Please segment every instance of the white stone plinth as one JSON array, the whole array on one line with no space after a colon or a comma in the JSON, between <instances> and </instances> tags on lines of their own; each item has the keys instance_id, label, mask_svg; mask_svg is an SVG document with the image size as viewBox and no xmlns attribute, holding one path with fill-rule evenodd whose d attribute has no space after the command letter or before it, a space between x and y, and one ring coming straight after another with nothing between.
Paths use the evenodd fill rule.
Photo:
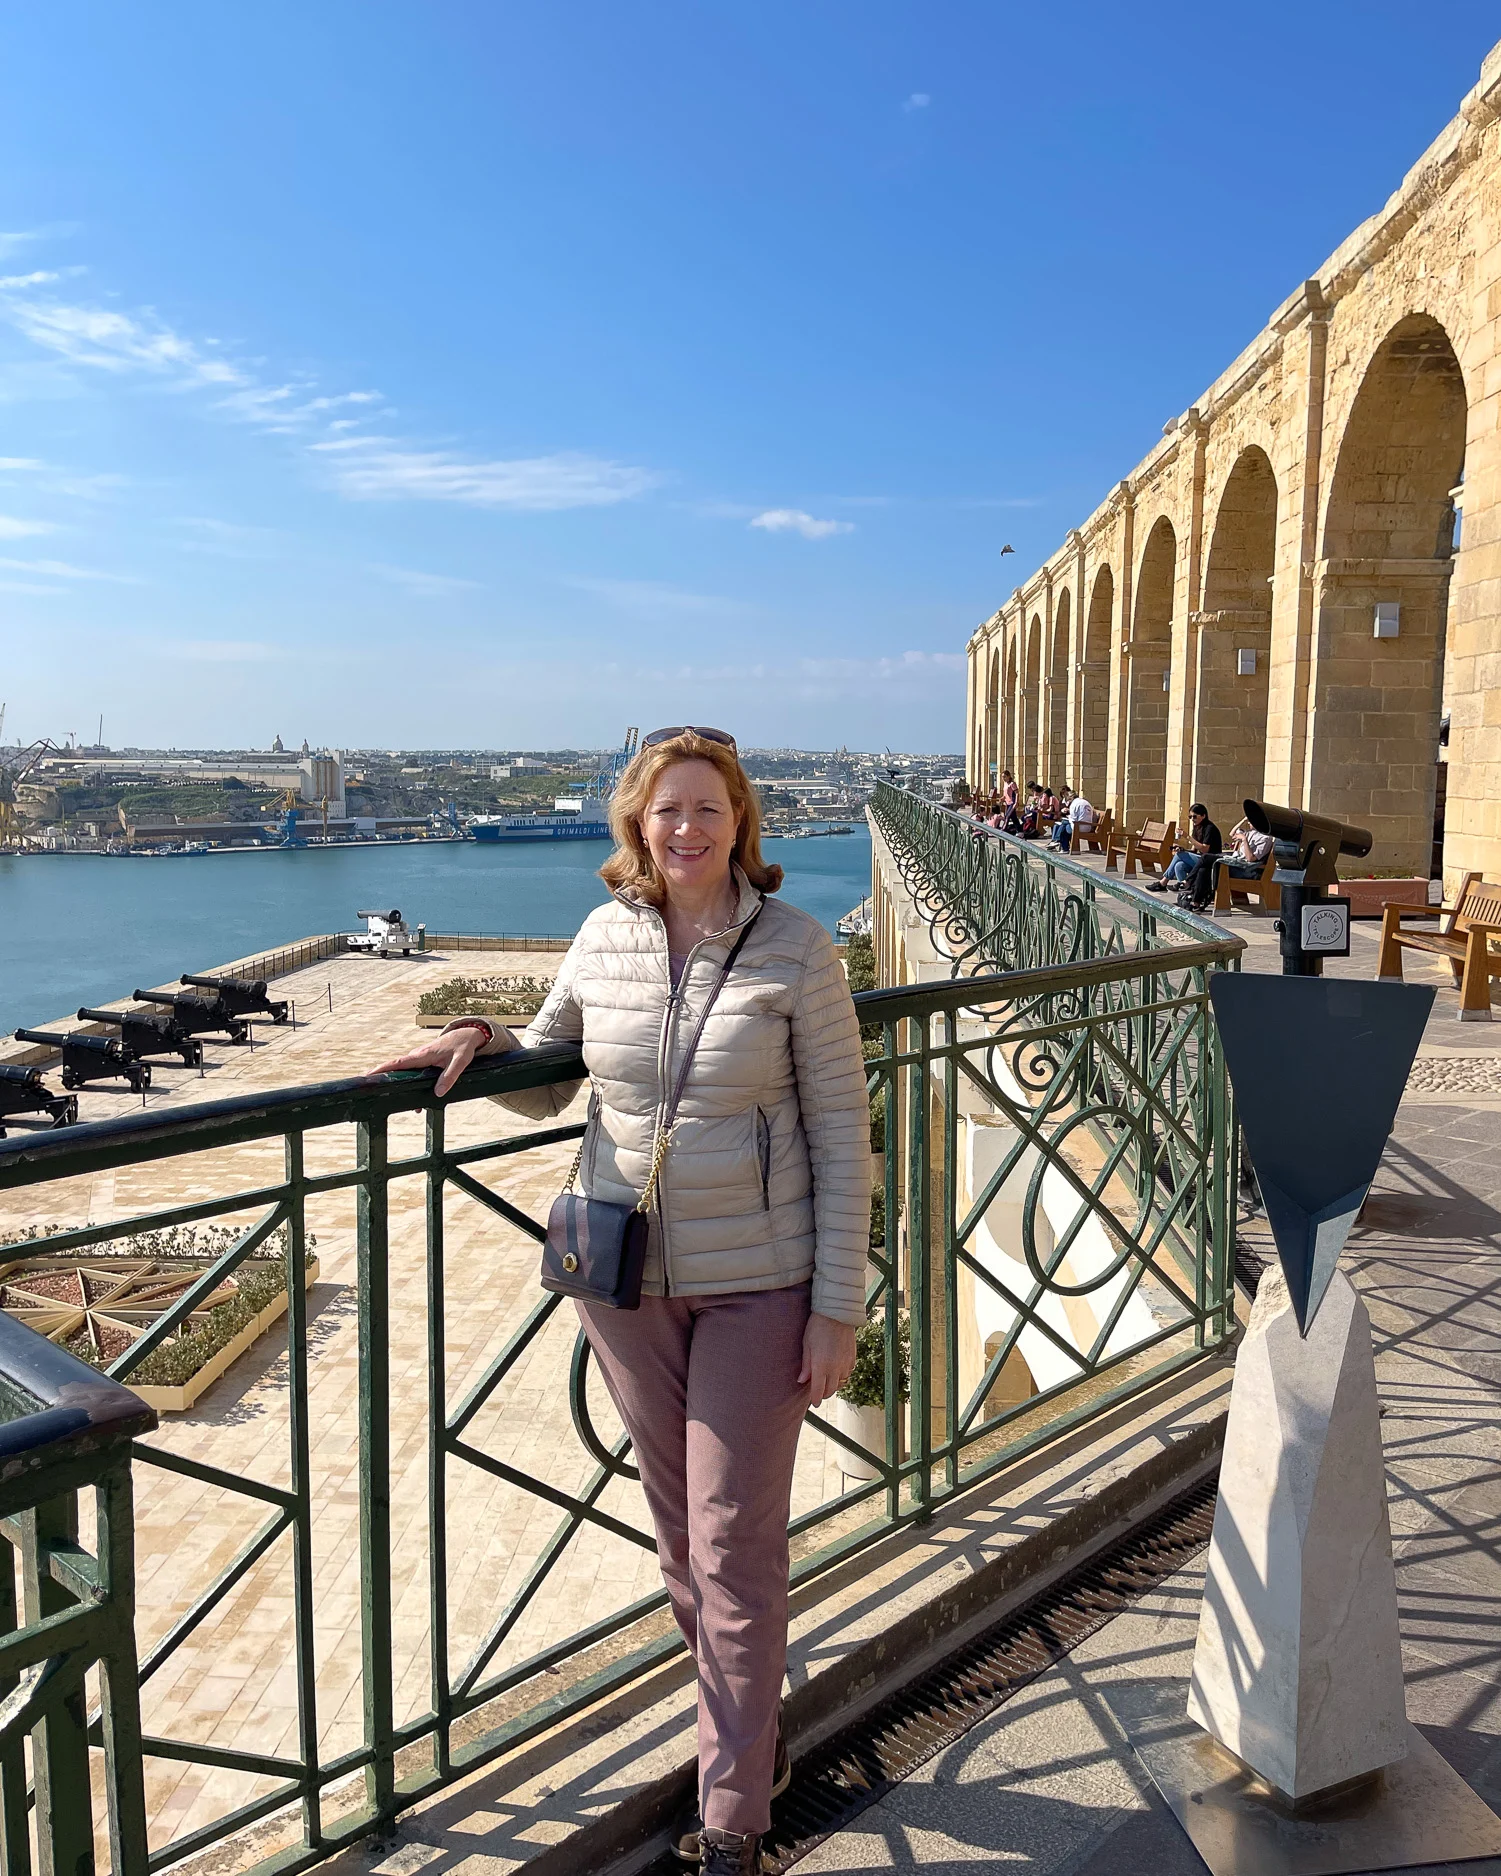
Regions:
<instances>
[{"instance_id":1,"label":"white stone plinth","mask_svg":"<svg viewBox=\"0 0 1501 1876\"><path fill-rule=\"evenodd\" d=\"M1264 1274L1237 1363L1188 1706L1188 1715L1237 1757L1295 1800L1402 1759L1408 1751L1396 1598L1369 1317L1346 1278L1336 1271L1306 1338L1302 1338L1279 1267Z\"/></svg>"}]
</instances>

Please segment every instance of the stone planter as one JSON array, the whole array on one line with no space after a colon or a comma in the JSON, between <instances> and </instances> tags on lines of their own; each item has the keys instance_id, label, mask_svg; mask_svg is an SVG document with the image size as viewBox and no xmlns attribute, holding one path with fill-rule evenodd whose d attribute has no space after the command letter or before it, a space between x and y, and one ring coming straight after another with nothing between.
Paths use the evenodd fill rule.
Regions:
<instances>
[{"instance_id":1,"label":"stone planter","mask_svg":"<svg viewBox=\"0 0 1501 1876\"><path fill-rule=\"evenodd\" d=\"M1330 896L1342 896L1350 901L1350 918L1380 919L1386 903L1420 906L1428 902L1429 881L1417 878L1391 879L1367 879L1355 878L1341 881L1330 889Z\"/></svg>"},{"instance_id":2,"label":"stone planter","mask_svg":"<svg viewBox=\"0 0 1501 1876\"><path fill-rule=\"evenodd\" d=\"M883 1407L855 1407L837 1395L826 1403L823 1410L836 1428L871 1452L885 1454L885 1411ZM867 1483L880 1477L878 1468L843 1447L835 1447L835 1457L843 1476L848 1480Z\"/></svg>"}]
</instances>

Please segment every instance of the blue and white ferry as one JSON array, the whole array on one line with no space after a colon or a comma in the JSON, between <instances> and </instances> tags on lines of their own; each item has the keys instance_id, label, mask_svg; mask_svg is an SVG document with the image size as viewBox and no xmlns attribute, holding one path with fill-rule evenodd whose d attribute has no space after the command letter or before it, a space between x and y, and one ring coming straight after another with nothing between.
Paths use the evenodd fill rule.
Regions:
<instances>
[{"instance_id":1,"label":"blue and white ferry","mask_svg":"<svg viewBox=\"0 0 1501 1876\"><path fill-rule=\"evenodd\" d=\"M478 817L468 822L468 832L479 842L509 842L572 839L609 839L610 835L606 805L598 796L556 798L552 812L547 811Z\"/></svg>"},{"instance_id":2,"label":"blue and white ferry","mask_svg":"<svg viewBox=\"0 0 1501 1876\"><path fill-rule=\"evenodd\" d=\"M553 810L476 817L469 822L466 830L477 841L486 843L576 839L611 839L608 818L608 802L620 777L638 749L638 729L629 728L623 745L580 794L554 799Z\"/></svg>"}]
</instances>

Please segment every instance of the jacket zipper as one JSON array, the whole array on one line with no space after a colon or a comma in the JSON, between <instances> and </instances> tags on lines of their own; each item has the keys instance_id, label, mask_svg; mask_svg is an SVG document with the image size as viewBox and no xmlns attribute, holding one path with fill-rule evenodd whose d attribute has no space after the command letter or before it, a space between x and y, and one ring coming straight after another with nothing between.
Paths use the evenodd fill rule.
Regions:
<instances>
[{"instance_id":1,"label":"jacket zipper","mask_svg":"<svg viewBox=\"0 0 1501 1876\"><path fill-rule=\"evenodd\" d=\"M687 953L677 986L672 984L670 947L663 916L652 907L652 914L657 920L662 935L664 960L669 986L669 992L659 1040L658 1063L658 1079L659 1083L654 1144L665 1124L668 1099L668 1086L674 1025L681 1003L681 986L687 979L698 953L705 944L717 941L739 926L734 921L722 931L702 939ZM655 1193L662 1256L664 1296L672 1296L669 1234L664 1196L663 1172L659 1172Z\"/></svg>"}]
</instances>

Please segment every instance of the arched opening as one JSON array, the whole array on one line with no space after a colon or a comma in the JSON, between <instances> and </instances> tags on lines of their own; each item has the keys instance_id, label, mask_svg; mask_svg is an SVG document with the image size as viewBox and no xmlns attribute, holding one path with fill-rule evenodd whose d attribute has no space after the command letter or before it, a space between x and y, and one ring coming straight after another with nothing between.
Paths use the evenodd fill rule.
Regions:
<instances>
[{"instance_id":1,"label":"arched opening","mask_svg":"<svg viewBox=\"0 0 1501 1876\"><path fill-rule=\"evenodd\" d=\"M1069 690L1068 674L1071 603L1069 591L1065 588L1059 595L1055 609L1047 682L1045 775L1038 777L1050 787L1062 786L1071 779L1067 773Z\"/></svg>"},{"instance_id":2,"label":"arched opening","mask_svg":"<svg viewBox=\"0 0 1501 1876\"><path fill-rule=\"evenodd\" d=\"M1108 805L1109 784L1107 770L1109 731L1109 696L1111 640L1114 604L1114 579L1108 564L1098 571L1091 591L1085 628L1080 682L1081 690L1077 776L1074 784L1099 810Z\"/></svg>"},{"instance_id":3,"label":"arched opening","mask_svg":"<svg viewBox=\"0 0 1501 1876\"><path fill-rule=\"evenodd\" d=\"M1125 816L1129 826L1165 816L1172 616L1176 568L1176 536L1170 521L1161 516L1151 529L1141 560L1136 586L1129 667L1129 708L1126 745Z\"/></svg>"},{"instance_id":4,"label":"arched opening","mask_svg":"<svg viewBox=\"0 0 1501 1876\"><path fill-rule=\"evenodd\" d=\"M1040 733L1041 676L1043 630L1040 616L1034 613L1027 635L1021 759L1024 773L1016 778L1022 787L1037 779L1041 760Z\"/></svg>"},{"instance_id":5,"label":"arched opening","mask_svg":"<svg viewBox=\"0 0 1501 1876\"><path fill-rule=\"evenodd\" d=\"M1018 662L1016 641L1013 635L1008 648L1005 687L1004 727L1001 744L1003 750L1002 765L1012 770L1013 774L1019 765L1017 723Z\"/></svg>"},{"instance_id":6,"label":"arched opening","mask_svg":"<svg viewBox=\"0 0 1501 1876\"><path fill-rule=\"evenodd\" d=\"M988 662L988 678L983 732L984 736L980 786L986 789L994 787L998 771L1000 738L999 694L1001 663L1000 651L997 647L991 652Z\"/></svg>"},{"instance_id":7,"label":"arched opening","mask_svg":"<svg viewBox=\"0 0 1501 1876\"><path fill-rule=\"evenodd\" d=\"M1253 446L1241 452L1224 487L1213 528L1206 567L1198 642L1192 777L1192 798L1204 801L1219 825L1226 830L1240 819L1242 800L1263 795L1270 670L1272 579L1275 562L1278 493L1270 461L1263 449Z\"/></svg>"},{"instance_id":8,"label":"arched opening","mask_svg":"<svg viewBox=\"0 0 1501 1876\"><path fill-rule=\"evenodd\" d=\"M1468 398L1459 364L1444 328L1424 314L1399 321L1374 355L1355 399L1338 451L1326 516L1317 595L1316 669L1308 807L1370 829L1375 837L1371 866L1431 875L1449 579L1453 565L1456 491L1464 466Z\"/></svg>"}]
</instances>

